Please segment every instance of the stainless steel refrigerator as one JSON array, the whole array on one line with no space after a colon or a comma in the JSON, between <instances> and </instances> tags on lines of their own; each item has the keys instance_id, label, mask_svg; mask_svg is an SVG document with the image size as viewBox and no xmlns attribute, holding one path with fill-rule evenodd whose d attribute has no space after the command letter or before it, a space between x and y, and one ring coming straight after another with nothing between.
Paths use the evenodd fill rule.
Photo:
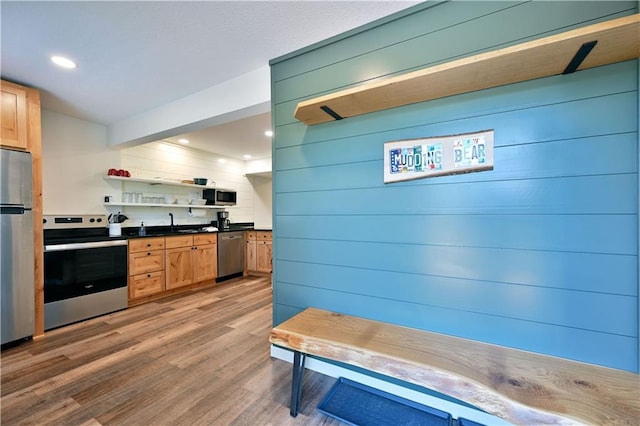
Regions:
<instances>
[{"instance_id":1,"label":"stainless steel refrigerator","mask_svg":"<svg viewBox=\"0 0 640 426\"><path fill-rule=\"evenodd\" d=\"M4 149L0 149L0 275L1 282L0 293L0 336L2 344L34 336L34 237L32 207L33 203L32 190L32 161L30 153Z\"/></svg>"}]
</instances>

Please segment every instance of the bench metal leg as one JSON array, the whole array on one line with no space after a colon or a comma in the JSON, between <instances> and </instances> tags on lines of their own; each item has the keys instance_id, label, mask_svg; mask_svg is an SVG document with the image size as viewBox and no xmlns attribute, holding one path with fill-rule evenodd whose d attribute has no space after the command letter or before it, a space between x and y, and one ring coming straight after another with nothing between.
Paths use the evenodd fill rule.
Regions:
<instances>
[{"instance_id":1,"label":"bench metal leg","mask_svg":"<svg viewBox=\"0 0 640 426\"><path fill-rule=\"evenodd\" d=\"M299 410L302 393L304 374L304 366L306 358L305 354L294 350L292 385L291 395L290 414L292 417L296 417Z\"/></svg>"}]
</instances>

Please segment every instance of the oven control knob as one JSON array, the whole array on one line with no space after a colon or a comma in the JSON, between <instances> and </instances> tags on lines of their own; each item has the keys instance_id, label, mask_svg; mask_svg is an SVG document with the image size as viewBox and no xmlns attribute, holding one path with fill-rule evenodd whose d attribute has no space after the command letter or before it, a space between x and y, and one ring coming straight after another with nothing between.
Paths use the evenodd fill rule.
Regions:
<instances>
[{"instance_id":1,"label":"oven control knob","mask_svg":"<svg viewBox=\"0 0 640 426\"><path fill-rule=\"evenodd\" d=\"M96 219L92 218L88 221L91 223L95 222L95 220Z\"/></svg>"},{"instance_id":2,"label":"oven control knob","mask_svg":"<svg viewBox=\"0 0 640 426\"><path fill-rule=\"evenodd\" d=\"M43 220L43 224L46 224L47 223L47 219L45 217Z\"/></svg>"},{"instance_id":3,"label":"oven control knob","mask_svg":"<svg viewBox=\"0 0 640 426\"><path fill-rule=\"evenodd\" d=\"M102 222L102 220L103 219L99 218L97 220L98 223Z\"/></svg>"}]
</instances>

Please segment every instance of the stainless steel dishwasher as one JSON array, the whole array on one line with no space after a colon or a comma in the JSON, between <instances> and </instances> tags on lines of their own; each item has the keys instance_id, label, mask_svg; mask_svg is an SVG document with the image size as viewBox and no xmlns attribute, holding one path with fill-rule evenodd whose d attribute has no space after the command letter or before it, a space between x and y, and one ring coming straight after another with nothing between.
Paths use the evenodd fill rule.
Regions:
<instances>
[{"instance_id":1,"label":"stainless steel dishwasher","mask_svg":"<svg viewBox=\"0 0 640 426\"><path fill-rule=\"evenodd\" d=\"M244 269L244 252L245 248L243 234L242 230L237 232L222 232L218 234L218 278L224 278L236 276L243 273Z\"/></svg>"}]
</instances>

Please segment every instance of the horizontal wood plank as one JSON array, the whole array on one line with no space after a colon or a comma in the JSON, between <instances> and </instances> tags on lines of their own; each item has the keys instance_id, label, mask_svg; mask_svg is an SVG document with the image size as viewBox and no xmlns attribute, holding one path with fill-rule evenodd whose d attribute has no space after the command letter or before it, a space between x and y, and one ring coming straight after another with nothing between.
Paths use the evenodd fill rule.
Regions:
<instances>
[{"instance_id":1,"label":"horizontal wood plank","mask_svg":"<svg viewBox=\"0 0 640 426\"><path fill-rule=\"evenodd\" d=\"M317 124L334 120L326 111L327 107L340 117L345 118L419 102L560 74L565 70L582 45L596 40L597 44L577 69L581 70L640 57L640 14L620 18L490 52L480 54L398 76L377 81L298 103L294 114L297 119L309 125Z\"/></svg>"},{"instance_id":2,"label":"horizontal wood plank","mask_svg":"<svg viewBox=\"0 0 640 426\"><path fill-rule=\"evenodd\" d=\"M354 365L426 387L462 400L516 424L564 424L575 421L590 424L634 425L640 417L640 377L636 374L572 361L394 325L312 308L308 309L273 328L269 341L279 346Z\"/></svg>"}]
</instances>

